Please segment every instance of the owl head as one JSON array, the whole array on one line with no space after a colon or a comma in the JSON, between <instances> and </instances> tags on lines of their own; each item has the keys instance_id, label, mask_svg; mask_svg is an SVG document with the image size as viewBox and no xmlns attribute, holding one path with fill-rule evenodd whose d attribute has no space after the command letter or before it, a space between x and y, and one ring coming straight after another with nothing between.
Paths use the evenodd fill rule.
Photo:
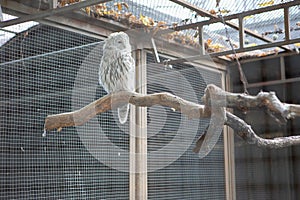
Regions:
<instances>
[{"instance_id":1,"label":"owl head","mask_svg":"<svg viewBox=\"0 0 300 200\"><path fill-rule=\"evenodd\" d=\"M123 32L117 32L110 34L108 38L105 41L105 43L103 47L104 52L106 50L120 52L126 52L130 53L131 51L131 46L129 42L129 38L127 34Z\"/></svg>"}]
</instances>

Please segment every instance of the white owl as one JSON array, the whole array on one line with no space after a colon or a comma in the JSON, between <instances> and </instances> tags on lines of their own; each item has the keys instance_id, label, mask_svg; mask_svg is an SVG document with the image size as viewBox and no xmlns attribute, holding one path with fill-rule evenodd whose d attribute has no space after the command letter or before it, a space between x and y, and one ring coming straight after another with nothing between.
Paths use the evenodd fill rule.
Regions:
<instances>
[{"instance_id":1,"label":"white owl","mask_svg":"<svg viewBox=\"0 0 300 200\"><path fill-rule=\"evenodd\" d=\"M103 54L100 65L99 72L99 81L107 93L110 93L120 91L134 91L135 75L135 62L131 55L131 46L129 42L129 38L127 34L123 32L117 32L109 35L109 36L105 41L103 48ZM129 108L129 104L127 104L118 108L118 115L120 123L124 124L127 120Z\"/></svg>"}]
</instances>

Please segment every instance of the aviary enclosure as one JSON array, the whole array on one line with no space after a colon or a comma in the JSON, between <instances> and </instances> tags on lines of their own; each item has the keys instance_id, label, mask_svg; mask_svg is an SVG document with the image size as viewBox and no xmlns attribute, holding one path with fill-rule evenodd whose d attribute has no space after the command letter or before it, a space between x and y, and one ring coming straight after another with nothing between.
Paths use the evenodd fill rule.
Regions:
<instances>
[{"instance_id":1,"label":"aviary enclosure","mask_svg":"<svg viewBox=\"0 0 300 200\"><path fill-rule=\"evenodd\" d=\"M127 1L91 0L1 0L0 45L0 93L0 131L0 199L165 199L300 199L300 127L299 123L300 109L299 83L300 77L300 0L207 1L177 0L145 1L141 0ZM99 76L105 51L123 45L118 39L112 46L108 46L108 38L119 31L127 35L130 47L110 60L119 63L105 70L110 84L120 71L119 66L130 61L135 76L127 80L135 86L132 91L122 87L113 91L105 90ZM127 121L120 124L118 108L130 104Z\"/></svg>"}]
</instances>

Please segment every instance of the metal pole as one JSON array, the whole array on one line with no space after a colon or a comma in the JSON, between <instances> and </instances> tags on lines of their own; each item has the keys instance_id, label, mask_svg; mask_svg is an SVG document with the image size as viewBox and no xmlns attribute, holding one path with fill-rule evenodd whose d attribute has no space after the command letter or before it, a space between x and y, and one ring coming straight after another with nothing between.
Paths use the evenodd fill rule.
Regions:
<instances>
[{"instance_id":1,"label":"metal pole","mask_svg":"<svg viewBox=\"0 0 300 200\"><path fill-rule=\"evenodd\" d=\"M242 49L235 49L236 53L240 53L248 51L252 51L260 49L270 48L279 46L291 44L300 42L300 38L296 38L298 39L292 39L288 41L283 41L271 43L259 45L257 46L249 47ZM188 62L196 60L203 58L205 58L206 57L202 55L198 55L196 56L191 56L189 57L176 59L168 61L168 64L171 64ZM213 57L223 56L235 53L231 50L226 51L208 54L208 56Z\"/></svg>"},{"instance_id":2,"label":"metal pole","mask_svg":"<svg viewBox=\"0 0 300 200\"><path fill-rule=\"evenodd\" d=\"M284 9L284 23L285 31L284 29L285 35L285 39L286 41L290 40L290 26L289 13L289 9L290 8L286 7Z\"/></svg>"},{"instance_id":3,"label":"metal pole","mask_svg":"<svg viewBox=\"0 0 300 200\"><path fill-rule=\"evenodd\" d=\"M199 39L200 51L200 55L204 55L205 53L205 44L203 36L203 26L198 26L198 33Z\"/></svg>"},{"instance_id":4,"label":"metal pole","mask_svg":"<svg viewBox=\"0 0 300 200\"><path fill-rule=\"evenodd\" d=\"M244 28L243 17L239 17L238 20L239 18L239 48L242 49L244 48Z\"/></svg>"}]
</instances>

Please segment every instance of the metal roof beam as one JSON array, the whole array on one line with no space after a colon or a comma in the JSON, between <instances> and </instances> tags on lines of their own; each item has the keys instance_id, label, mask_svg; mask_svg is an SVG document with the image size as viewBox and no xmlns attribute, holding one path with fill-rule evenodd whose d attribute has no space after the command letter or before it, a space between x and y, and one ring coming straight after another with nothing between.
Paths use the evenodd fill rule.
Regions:
<instances>
[{"instance_id":1,"label":"metal roof beam","mask_svg":"<svg viewBox=\"0 0 300 200\"><path fill-rule=\"evenodd\" d=\"M188 2L184 0L169 0L177 4L187 8L198 13L200 15L204 17L216 17L210 13L208 13L210 12L203 9L199 8L199 7L189 3L190 2Z\"/></svg>"},{"instance_id":2,"label":"metal roof beam","mask_svg":"<svg viewBox=\"0 0 300 200\"><path fill-rule=\"evenodd\" d=\"M239 18L262 13L280 9L287 8L294 6L300 5L300 1L292 1L286 3L274 5L266 7L256 9L247 11L240 13L230 15L226 16L223 17L225 21ZM198 26L202 26L207 25L218 22L222 22L222 19L220 18L216 15L212 15L211 19L204 21L193 23L176 27L177 30L183 30L196 27Z\"/></svg>"},{"instance_id":3,"label":"metal roof beam","mask_svg":"<svg viewBox=\"0 0 300 200\"><path fill-rule=\"evenodd\" d=\"M51 9L43 11L21 17L14 19L6 21L0 22L0 27L2 28L13 25L29 21L32 21L45 18L51 16L65 12L76 10L86 7L101 3L104 3L112 0L90 0L88 1L84 1L69 5L64 7ZM7 1L8 0L0 0L0 3L2 7L6 7Z\"/></svg>"},{"instance_id":4,"label":"metal roof beam","mask_svg":"<svg viewBox=\"0 0 300 200\"><path fill-rule=\"evenodd\" d=\"M122 27L119 27L120 24L116 24L115 23L116 27L110 27L109 25L111 24L110 20L102 19L97 19L92 20L88 15L84 15L79 11L75 11L71 12L68 12L61 15L48 16L47 18L35 20L42 24L46 24L51 26L60 28L71 31L100 39L104 39L115 30L123 30ZM6 1L6 7L3 7L3 12L14 16L18 16L22 17L39 11L35 8L29 7L27 5L21 4L15 1Z\"/></svg>"},{"instance_id":5,"label":"metal roof beam","mask_svg":"<svg viewBox=\"0 0 300 200\"><path fill-rule=\"evenodd\" d=\"M240 48L235 50L236 53L240 53L252 51L257 50L265 49L279 46L291 44L296 43L300 43L300 38L296 38L298 39L292 39L288 41L283 41L271 43L263 44L261 45L244 48ZM168 61L168 64L174 64L178 63L191 62L195 60L200 60L198 59L204 58L208 56L213 58L214 57L225 56L230 54L234 54L233 50L227 50L229 51L224 51L220 52L212 53L204 55L199 55L183 58L176 59ZM297 48L296 46L295 48ZM295 53L296 55L296 52Z\"/></svg>"},{"instance_id":6,"label":"metal roof beam","mask_svg":"<svg viewBox=\"0 0 300 200\"><path fill-rule=\"evenodd\" d=\"M208 23L208 21L212 23L215 22L219 22L223 20L217 16L212 14L207 11L189 3L187 1L181 0L169 0L171 1L187 8L192 10L196 12L202 16L210 17L212 19L207 21ZM266 42L273 42L273 40L265 37L263 37L259 34L249 29L244 28L244 32L254 37ZM202 25L203 27L203 22L197 22L199 23L195 23L187 25L179 26L174 29L176 30L183 30L189 28L194 28ZM240 14L236 14L233 18L225 17L224 18L225 24L237 30L240 30L239 25L236 24L231 22L225 21L226 20L236 18L238 18ZM290 51L290 49L285 47L279 47L285 50ZM298 2L295 3L291 5L296 5L300 3ZM280 4L281 6L284 4ZM260 11L263 12L265 11Z\"/></svg>"}]
</instances>

